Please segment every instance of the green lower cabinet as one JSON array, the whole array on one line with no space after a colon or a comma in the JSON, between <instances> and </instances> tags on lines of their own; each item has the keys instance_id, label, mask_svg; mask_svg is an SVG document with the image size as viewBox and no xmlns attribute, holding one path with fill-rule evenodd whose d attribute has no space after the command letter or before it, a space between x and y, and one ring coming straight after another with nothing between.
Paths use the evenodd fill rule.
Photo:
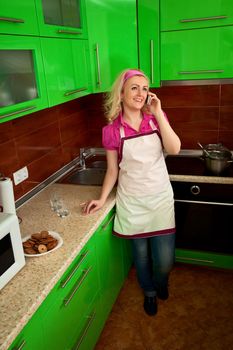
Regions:
<instances>
[{"instance_id":1,"label":"green lower cabinet","mask_svg":"<svg viewBox=\"0 0 233 350\"><path fill-rule=\"evenodd\" d=\"M228 269L233 269L233 256L231 255L225 255L216 253L206 252L196 251L181 249L176 249L176 261L179 262L192 264L206 266L221 268Z\"/></svg>"},{"instance_id":2,"label":"green lower cabinet","mask_svg":"<svg viewBox=\"0 0 233 350\"><path fill-rule=\"evenodd\" d=\"M45 38L41 38L41 42L43 55L44 65L48 95L49 103L49 107L86 95L90 92L89 69L88 59L88 51L87 40L65 39Z\"/></svg>"},{"instance_id":3,"label":"green lower cabinet","mask_svg":"<svg viewBox=\"0 0 233 350\"><path fill-rule=\"evenodd\" d=\"M101 299L102 307L102 316L105 322L107 317L110 312L120 290L123 284L124 278L124 271L123 248L122 243L124 239L116 237L112 235L113 221L115 214L113 209L106 218L99 228L96 233L96 246L97 260L99 272L100 286Z\"/></svg>"},{"instance_id":4,"label":"green lower cabinet","mask_svg":"<svg viewBox=\"0 0 233 350\"><path fill-rule=\"evenodd\" d=\"M99 289L95 252L93 248L93 238L91 243L81 252L73 265L72 269L63 277L59 283L59 290L55 290L52 297L52 300L47 300L47 308L45 302L43 308L45 310L42 323L44 335L44 347L49 350L51 349L62 350L67 349L71 339L79 332L81 322L86 312L93 301Z\"/></svg>"},{"instance_id":5,"label":"green lower cabinet","mask_svg":"<svg viewBox=\"0 0 233 350\"><path fill-rule=\"evenodd\" d=\"M131 242L116 237L112 235L113 220L115 215L115 211L113 208L99 227L77 256L46 298L32 318L24 328L8 350L16 350L22 349L31 350L93 350L96 343L103 328L109 314L132 264Z\"/></svg>"},{"instance_id":6,"label":"green lower cabinet","mask_svg":"<svg viewBox=\"0 0 233 350\"><path fill-rule=\"evenodd\" d=\"M38 310L38 312L36 312L28 323L23 329L8 349L9 350L21 350L19 349L28 350L38 350L45 349L43 341L44 340L42 330L41 314Z\"/></svg>"},{"instance_id":7,"label":"green lower cabinet","mask_svg":"<svg viewBox=\"0 0 233 350\"><path fill-rule=\"evenodd\" d=\"M228 26L224 27L219 27L199 29L179 31L161 32L161 81L172 80L184 80L207 79L232 78L233 74L232 56L233 54L233 26Z\"/></svg>"},{"instance_id":8,"label":"green lower cabinet","mask_svg":"<svg viewBox=\"0 0 233 350\"><path fill-rule=\"evenodd\" d=\"M90 307L86 311L82 321L79 326L79 331L77 335L72 339L71 346L66 350L89 350L93 349L96 343L103 328L103 324L101 314L102 316L102 308L100 300L100 296L98 292L96 296Z\"/></svg>"}]
</instances>

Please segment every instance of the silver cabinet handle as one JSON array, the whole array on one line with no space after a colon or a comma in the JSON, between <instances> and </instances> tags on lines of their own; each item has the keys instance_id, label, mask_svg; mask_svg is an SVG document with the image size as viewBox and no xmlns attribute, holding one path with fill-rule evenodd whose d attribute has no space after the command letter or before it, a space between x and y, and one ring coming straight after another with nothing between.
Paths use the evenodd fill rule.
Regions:
<instances>
[{"instance_id":1,"label":"silver cabinet handle","mask_svg":"<svg viewBox=\"0 0 233 350\"><path fill-rule=\"evenodd\" d=\"M87 317L88 319L87 323L86 324L85 328L81 336L78 341L78 342L72 350L77 350L79 349L82 342L88 331L88 330L90 327L96 316L96 312L94 311L91 315Z\"/></svg>"},{"instance_id":2,"label":"silver cabinet handle","mask_svg":"<svg viewBox=\"0 0 233 350\"><path fill-rule=\"evenodd\" d=\"M97 82L96 82L99 87L101 86L101 70L100 66L99 53L99 46L97 43L95 49L96 54L96 58L97 70Z\"/></svg>"},{"instance_id":3,"label":"silver cabinet handle","mask_svg":"<svg viewBox=\"0 0 233 350\"><path fill-rule=\"evenodd\" d=\"M21 344L20 343L19 347L12 349L15 350L22 350L25 345L26 345L26 341L24 339Z\"/></svg>"},{"instance_id":4,"label":"silver cabinet handle","mask_svg":"<svg viewBox=\"0 0 233 350\"><path fill-rule=\"evenodd\" d=\"M186 257L176 256L176 258L188 261L193 261L202 262L209 263L211 264L215 262L211 260L200 259L196 258L192 258Z\"/></svg>"},{"instance_id":5,"label":"silver cabinet handle","mask_svg":"<svg viewBox=\"0 0 233 350\"><path fill-rule=\"evenodd\" d=\"M0 17L0 21L2 21L14 23L24 23L26 22L22 19L12 18L4 17Z\"/></svg>"},{"instance_id":6,"label":"silver cabinet handle","mask_svg":"<svg viewBox=\"0 0 233 350\"><path fill-rule=\"evenodd\" d=\"M151 38L150 43L150 61L151 77L151 82L153 85L154 81L154 42Z\"/></svg>"},{"instance_id":7,"label":"silver cabinet handle","mask_svg":"<svg viewBox=\"0 0 233 350\"><path fill-rule=\"evenodd\" d=\"M201 201L187 200L183 200L175 199L175 202L185 203L198 204L214 205L225 206L232 206L233 208L233 203L229 203L217 202Z\"/></svg>"},{"instance_id":8,"label":"silver cabinet handle","mask_svg":"<svg viewBox=\"0 0 233 350\"><path fill-rule=\"evenodd\" d=\"M81 278L78 282L77 284L68 298L69 299L64 299L64 306L68 306L68 305L71 301L82 284L85 279L89 273L91 271L92 267L88 267L90 268L83 270L83 274Z\"/></svg>"},{"instance_id":9,"label":"silver cabinet handle","mask_svg":"<svg viewBox=\"0 0 233 350\"><path fill-rule=\"evenodd\" d=\"M57 33L62 34L68 34L79 35L83 33L81 32L69 30L66 30L60 29L57 31Z\"/></svg>"},{"instance_id":10,"label":"silver cabinet handle","mask_svg":"<svg viewBox=\"0 0 233 350\"><path fill-rule=\"evenodd\" d=\"M6 114L5 114L1 116L0 115L0 119L3 118L15 115L19 113L25 112L31 110L35 109L36 107L37 106L33 106L26 108L22 109Z\"/></svg>"},{"instance_id":11,"label":"silver cabinet handle","mask_svg":"<svg viewBox=\"0 0 233 350\"><path fill-rule=\"evenodd\" d=\"M76 89L65 93L64 96L68 96L79 92L87 90L87 87L83 87L83 88Z\"/></svg>"},{"instance_id":12,"label":"silver cabinet handle","mask_svg":"<svg viewBox=\"0 0 233 350\"><path fill-rule=\"evenodd\" d=\"M105 224L101 226L102 230L105 230L108 225L112 222L115 217L115 213L114 213L107 222L106 224L105 222Z\"/></svg>"},{"instance_id":13,"label":"silver cabinet handle","mask_svg":"<svg viewBox=\"0 0 233 350\"><path fill-rule=\"evenodd\" d=\"M180 19L181 24L182 23L193 22L202 21L209 20L224 19L228 18L228 16L222 15L221 16L217 16L205 17L198 18L184 19Z\"/></svg>"},{"instance_id":14,"label":"silver cabinet handle","mask_svg":"<svg viewBox=\"0 0 233 350\"><path fill-rule=\"evenodd\" d=\"M222 73L225 71L223 70L196 70L194 71L181 71L177 73L180 74L198 74L213 73Z\"/></svg>"},{"instance_id":15,"label":"silver cabinet handle","mask_svg":"<svg viewBox=\"0 0 233 350\"><path fill-rule=\"evenodd\" d=\"M75 267L65 280L63 283L62 281L61 288L64 288L71 279L82 263L86 258L87 256L90 252L88 249L85 253L81 254L81 258L77 265Z\"/></svg>"}]
</instances>

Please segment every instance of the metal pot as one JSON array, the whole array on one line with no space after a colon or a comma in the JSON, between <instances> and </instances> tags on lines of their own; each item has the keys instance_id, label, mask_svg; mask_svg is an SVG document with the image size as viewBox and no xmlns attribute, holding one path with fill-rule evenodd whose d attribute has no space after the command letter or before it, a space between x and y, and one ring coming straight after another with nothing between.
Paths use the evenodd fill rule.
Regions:
<instances>
[{"instance_id":1,"label":"metal pot","mask_svg":"<svg viewBox=\"0 0 233 350\"><path fill-rule=\"evenodd\" d=\"M211 173L215 175L219 175L233 163L233 160L231 151L229 150L221 144L209 144L205 146L204 147L203 154L201 158L204 161L206 169Z\"/></svg>"}]
</instances>

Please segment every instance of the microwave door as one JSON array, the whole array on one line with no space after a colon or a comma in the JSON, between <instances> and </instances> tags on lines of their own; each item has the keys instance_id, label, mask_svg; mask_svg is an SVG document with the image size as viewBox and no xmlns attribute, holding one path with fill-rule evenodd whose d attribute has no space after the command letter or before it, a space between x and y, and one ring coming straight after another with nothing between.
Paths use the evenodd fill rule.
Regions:
<instances>
[{"instance_id":1,"label":"microwave door","mask_svg":"<svg viewBox=\"0 0 233 350\"><path fill-rule=\"evenodd\" d=\"M4 237L0 239L0 276L2 276L15 262L13 247L10 233L9 233L4 236Z\"/></svg>"}]
</instances>

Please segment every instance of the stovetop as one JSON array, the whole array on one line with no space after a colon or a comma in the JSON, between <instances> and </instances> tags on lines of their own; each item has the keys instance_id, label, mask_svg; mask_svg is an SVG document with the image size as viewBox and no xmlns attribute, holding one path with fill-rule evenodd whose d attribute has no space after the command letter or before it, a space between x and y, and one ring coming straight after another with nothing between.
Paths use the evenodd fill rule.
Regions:
<instances>
[{"instance_id":1,"label":"stovetop","mask_svg":"<svg viewBox=\"0 0 233 350\"><path fill-rule=\"evenodd\" d=\"M230 163L229 167L223 171L220 175L216 175L208 171L205 167L204 161L201 157L202 155L202 151L196 151L188 150L186 151L182 151L177 155L169 155L165 158L168 171L169 174L178 175L187 175L202 176L206 176L233 177L233 163Z\"/></svg>"}]
</instances>

